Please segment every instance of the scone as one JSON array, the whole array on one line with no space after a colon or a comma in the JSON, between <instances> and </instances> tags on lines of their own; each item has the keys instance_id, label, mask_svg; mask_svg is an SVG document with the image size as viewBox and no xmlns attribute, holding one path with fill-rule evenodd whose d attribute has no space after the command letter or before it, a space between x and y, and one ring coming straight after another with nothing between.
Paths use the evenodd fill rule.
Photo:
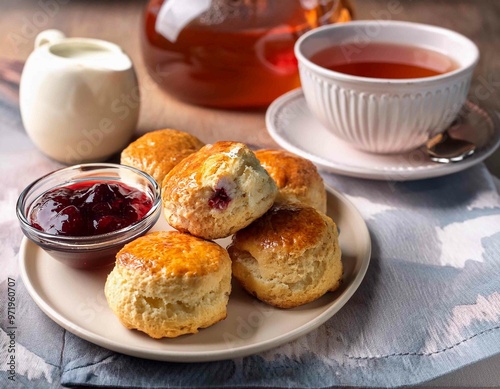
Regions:
<instances>
[{"instance_id":1,"label":"scone","mask_svg":"<svg viewBox=\"0 0 500 389\"><path fill-rule=\"evenodd\" d=\"M198 329L210 326L225 318L227 305L231 288L231 261L226 250L217 244L175 231L154 232L141 237L127 244L117 255L116 263L105 284L105 296L111 309L126 328L139 330L154 338L175 337L185 334L198 332Z\"/></svg>"},{"instance_id":2,"label":"scone","mask_svg":"<svg viewBox=\"0 0 500 389\"><path fill-rule=\"evenodd\" d=\"M208 145L183 160L168 173L162 184L162 196L164 215L168 223L178 230L207 239L214 239L226 237L246 226L266 212L273 204L278 191L276 184L259 162L254 153L243 143L224 141Z\"/></svg>"},{"instance_id":3,"label":"scone","mask_svg":"<svg viewBox=\"0 0 500 389\"><path fill-rule=\"evenodd\" d=\"M172 129L163 129L147 133L128 145L121 153L121 164L131 166L150 174L161 186L162 181L165 176L176 164L189 155L203 147L204 143L194 136L188 133Z\"/></svg>"},{"instance_id":4,"label":"scone","mask_svg":"<svg viewBox=\"0 0 500 389\"><path fill-rule=\"evenodd\" d=\"M228 248L232 261L233 276L248 292L264 302L279 308L293 308L316 300L327 292L336 290L341 283L343 272L337 228L331 218L311 207L298 204L276 204L263 216L244 229L237 232Z\"/></svg>"},{"instance_id":5,"label":"scone","mask_svg":"<svg viewBox=\"0 0 500 389\"><path fill-rule=\"evenodd\" d=\"M279 191L276 201L281 202L300 202L311 206L326 214L327 206L327 201L326 192L323 180L318 172L316 167L311 161L284 150L272 150L264 149L255 151L255 153L260 162L277 184Z\"/></svg>"}]
</instances>

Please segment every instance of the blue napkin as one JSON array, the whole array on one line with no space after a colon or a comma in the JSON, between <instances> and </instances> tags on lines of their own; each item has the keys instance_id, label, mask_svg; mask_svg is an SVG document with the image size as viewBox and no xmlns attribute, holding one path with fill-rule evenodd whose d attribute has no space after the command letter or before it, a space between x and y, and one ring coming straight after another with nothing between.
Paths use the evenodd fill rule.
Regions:
<instances>
[{"instance_id":1,"label":"blue napkin","mask_svg":"<svg viewBox=\"0 0 500 389\"><path fill-rule=\"evenodd\" d=\"M209 363L173 363L144 360L112 352L83 340L62 329L40 311L25 290L15 266L21 235L12 212L19 187L17 174L13 173L3 184L11 194L0 198L0 214L9 216L0 220L0 247L7 264L7 273L2 269L0 303L5 306L7 276L16 279L17 328L16 337L16 383L9 382L13 388L47 388L84 385L110 387L165 388L322 388L339 386L392 387L422 383L488 357L500 353L500 199L496 179L480 164L463 172L444 177L410 182L392 182L372 181L324 174L325 182L346 195L362 213L371 233L373 252L369 269L360 287L348 303L324 325L291 343L248 357ZM0 333L3 345L9 341L7 323L3 322ZM0 370L0 382L7 382L8 372L3 364ZM34 166L32 175L44 173Z\"/></svg>"}]
</instances>

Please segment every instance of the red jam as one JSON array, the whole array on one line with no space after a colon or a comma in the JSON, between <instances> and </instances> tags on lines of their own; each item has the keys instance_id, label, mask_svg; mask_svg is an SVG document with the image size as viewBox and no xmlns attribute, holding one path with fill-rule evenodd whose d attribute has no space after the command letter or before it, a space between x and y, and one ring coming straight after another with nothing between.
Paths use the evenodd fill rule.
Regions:
<instances>
[{"instance_id":1,"label":"red jam","mask_svg":"<svg viewBox=\"0 0 500 389\"><path fill-rule=\"evenodd\" d=\"M217 188L211 197L208 202L209 206L213 209L224 210L228 207L229 203L231 200L230 196L227 193L224 188Z\"/></svg>"},{"instance_id":2,"label":"red jam","mask_svg":"<svg viewBox=\"0 0 500 389\"><path fill-rule=\"evenodd\" d=\"M118 230L130 225L143 218L152 207L153 201L146 193L117 181L103 182L90 181L66 186L54 189L43 194L34 205L30 213L30 221L32 226L44 232L56 235L79 236L92 236Z\"/></svg>"}]
</instances>

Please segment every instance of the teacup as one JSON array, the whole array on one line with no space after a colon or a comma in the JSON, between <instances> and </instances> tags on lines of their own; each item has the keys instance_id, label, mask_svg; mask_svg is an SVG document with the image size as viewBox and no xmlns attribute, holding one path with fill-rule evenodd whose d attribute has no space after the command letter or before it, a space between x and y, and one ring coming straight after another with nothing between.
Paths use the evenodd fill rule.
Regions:
<instances>
[{"instance_id":1,"label":"teacup","mask_svg":"<svg viewBox=\"0 0 500 389\"><path fill-rule=\"evenodd\" d=\"M20 85L20 107L23 124L33 143L46 155L60 162L67 164L104 161L127 145L137 126L140 104L140 93L137 79L132 62L118 45L103 40L83 38L66 38L63 33L57 30L47 30L40 33L35 40L35 49L27 60L22 73Z\"/></svg>"},{"instance_id":2,"label":"teacup","mask_svg":"<svg viewBox=\"0 0 500 389\"><path fill-rule=\"evenodd\" d=\"M442 132L452 123L466 100L474 68L479 58L478 48L471 40L451 30L417 23L378 20L380 21L358 21L321 27L304 34L295 44L295 53L299 63L299 71L303 92L309 109L330 132L355 148L374 153L400 153L414 149L422 145L430 138Z\"/></svg>"}]
</instances>

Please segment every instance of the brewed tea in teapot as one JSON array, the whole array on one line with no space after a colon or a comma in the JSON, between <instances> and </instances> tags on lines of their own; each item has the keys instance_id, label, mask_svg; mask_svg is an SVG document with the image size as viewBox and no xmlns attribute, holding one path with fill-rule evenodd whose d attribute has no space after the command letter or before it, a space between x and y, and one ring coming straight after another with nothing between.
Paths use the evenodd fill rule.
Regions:
<instances>
[{"instance_id":1,"label":"brewed tea in teapot","mask_svg":"<svg viewBox=\"0 0 500 389\"><path fill-rule=\"evenodd\" d=\"M179 99L192 104L223 108L236 108L265 106L283 93L300 86L296 60L293 52L294 44L300 35L316 27L326 24L351 20L350 11L338 0L150 0L145 11L142 46L144 58L150 75L169 93Z\"/></svg>"}]
</instances>

